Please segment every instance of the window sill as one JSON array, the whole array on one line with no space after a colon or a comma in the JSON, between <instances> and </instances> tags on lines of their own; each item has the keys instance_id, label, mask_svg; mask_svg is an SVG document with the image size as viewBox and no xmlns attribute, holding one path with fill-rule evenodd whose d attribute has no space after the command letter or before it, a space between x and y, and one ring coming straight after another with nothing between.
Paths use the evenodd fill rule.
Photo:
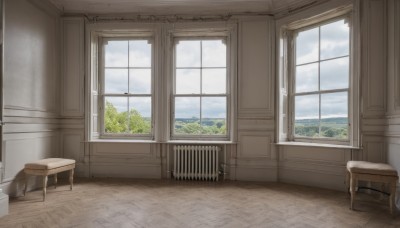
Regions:
<instances>
[{"instance_id":1,"label":"window sill","mask_svg":"<svg viewBox=\"0 0 400 228\"><path fill-rule=\"evenodd\" d=\"M153 140L142 140L124 139L91 139L93 140L86 141L84 142L93 143L147 143L151 144L156 143L161 143Z\"/></svg>"},{"instance_id":2,"label":"window sill","mask_svg":"<svg viewBox=\"0 0 400 228\"><path fill-rule=\"evenodd\" d=\"M237 144L237 142L229 141L214 141L206 140L208 141L194 140L171 140L166 142L168 144Z\"/></svg>"},{"instance_id":3,"label":"window sill","mask_svg":"<svg viewBox=\"0 0 400 228\"><path fill-rule=\"evenodd\" d=\"M122 139L93 139L89 141L83 141L86 143L140 143L157 144L155 143L164 144L221 144L219 145L226 144L237 144L237 142L229 141L209 141L211 140L206 141L196 140L172 140L164 142L160 141L150 140L142 140Z\"/></svg>"},{"instance_id":4,"label":"window sill","mask_svg":"<svg viewBox=\"0 0 400 228\"><path fill-rule=\"evenodd\" d=\"M314 143L296 142L277 142L279 143L274 143L275 145L280 146L296 146L311 147L330 148L343 149L358 150L363 148L346 145L330 144Z\"/></svg>"}]
</instances>

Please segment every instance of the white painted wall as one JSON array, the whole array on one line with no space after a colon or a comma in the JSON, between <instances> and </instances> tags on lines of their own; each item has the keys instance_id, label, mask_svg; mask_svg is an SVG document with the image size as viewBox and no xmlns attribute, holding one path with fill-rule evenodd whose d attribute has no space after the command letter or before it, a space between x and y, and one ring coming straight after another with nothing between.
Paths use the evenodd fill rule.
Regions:
<instances>
[{"instance_id":1,"label":"white painted wall","mask_svg":"<svg viewBox=\"0 0 400 228\"><path fill-rule=\"evenodd\" d=\"M12 195L19 195L23 187L23 176L22 171L25 163L43 158L61 156L59 148L59 98L60 60L59 44L60 40L59 25L59 15L57 9L44 1L24 0L5 0L5 29L4 52L4 128L2 157L3 171L2 185L3 191Z\"/></svg>"},{"instance_id":2,"label":"white painted wall","mask_svg":"<svg viewBox=\"0 0 400 228\"><path fill-rule=\"evenodd\" d=\"M385 144L387 152L387 162L397 169L398 173L400 173L400 46L399 42L400 38L400 2L395 0L389 0L387 10L388 15L387 20L387 28L388 32L387 43L387 48L388 52L387 59L387 102L385 130ZM397 190L399 195L400 189L398 184ZM399 198L398 196L397 203L399 206Z\"/></svg>"},{"instance_id":3,"label":"white painted wall","mask_svg":"<svg viewBox=\"0 0 400 228\"><path fill-rule=\"evenodd\" d=\"M323 187L333 189L344 190L345 164L352 157L351 150L319 147L289 146L275 146L277 121L275 108L277 104L276 94L275 51L275 31L282 23L312 16L345 4L353 3L355 11L353 17L357 50L361 50L359 58L360 91L356 91L357 98L361 97L360 102L360 142L362 150L353 152L353 159L383 162L387 159L386 151L388 147L385 138L385 124L388 105L393 99L385 93L387 85L397 85L386 79L387 70L386 54L393 55L391 46L396 43L391 35L396 29L389 30L387 37L386 12L389 8L385 0L341 0L339 1L328 1L314 7L287 15L275 20L269 17L237 17L238 33L238 64L237 113L236 126L237 144L227 146L227 169L229 179L255 181L279 181ZM81 18L64 18L63 63L63 106L61 112L63 116L61 144L64 156L77 159L80 164L78 170L79 175L88 176L137 177L161 178L169 176L166 159L169 145L164 143L150 144L124 143L84 143L84 115L82 105L86 92L82 93L83 76L81 59L84 52L82 45L84 41L82 33L85 21ZM398 127L393 124L400 122L392 119L393 125L388 125L390 129ZM398 69L399 62L388 61ZM160 126L168 126L161 120ZM398 91L397 87L389 91ZM389 37L389 48L386 44ZM161 73L162 81L166 81ZM161 85L160 91L165 91ZM394 4L392 0L389 4Z\"/></svg>"},{"instance_id":4,"label":"white painted wall","mask_svg":"<svg viewBox=\"0 0 400 228\"><path fill-rule=\"evenodd\" d=\"M81 17L64 17L59 27L59 16L53 8L32 0L6 0L5 75L5 121L4 148L2 158L4 169L3 190L17 194L21 186L21 171L25 162L51 156L61 156L77 160L76 176L99 176L141 178L164 178L169 177L167 155L170 145L165 143L99 142L88 143L85 132L85 121L89 119L85 110L87 91L85 85L85 61L84 48L85 20ZM344 190L344 169L346 161L350 159L350 151L345 149L290 146L276 147L276 115L275 32L275 22L320 12L341 2L360 3L360 9L363 16L359 34L361 41L362 111L361 118L362 152L354 154L354 158L372 161L387 161L400 168L398 152L400 96L398 79L399 59L398 33L399 29L398 5L397 1L372 0L356 1L331 1L307 11L297 12L276 21L269 17L243 17L237 19L238 31L238 75L236 132L237 144L228 145L226 163L229 180L278 181ZM62 39L57 35L63 32Z\"/></svg>"}]
</instances>

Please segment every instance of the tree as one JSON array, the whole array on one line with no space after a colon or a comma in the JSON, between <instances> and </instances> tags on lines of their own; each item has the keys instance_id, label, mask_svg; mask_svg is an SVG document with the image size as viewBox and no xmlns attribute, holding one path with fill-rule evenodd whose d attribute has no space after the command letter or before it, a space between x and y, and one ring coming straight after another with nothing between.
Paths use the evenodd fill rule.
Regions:
<instances>
[{"instance_id":1,"label":"tree","mask_svg":"<svg viewBox=\"0 0 400 228\"><path fill-rule=\"evenodd\" d=\"M114 107L112 103L106 101L105 114L104 118L105 126L105 133L120 133L143 134L147 134L151 132L151 120L143 117L141 115L136 109L132 109L128 112L120 112ZM129 115L129 129L128 126L128 113Z\"/></svg>"}]
</instances>

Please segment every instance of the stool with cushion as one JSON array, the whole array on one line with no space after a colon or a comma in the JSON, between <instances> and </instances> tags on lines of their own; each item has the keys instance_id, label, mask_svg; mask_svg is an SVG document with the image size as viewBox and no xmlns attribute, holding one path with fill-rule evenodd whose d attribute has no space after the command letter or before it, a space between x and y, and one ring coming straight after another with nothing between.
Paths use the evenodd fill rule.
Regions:
<instances>
[{"instance_id":1,"label":"stool with cushion","mask_svg":"<svg viewBox=\"0 0 400 228\"><path fill-rule=\"evenodd\" d=\"M375 163L363 161L348 161L347 166L347 170L348 172L347 177L350 184L351 204L352 211L354 207L354 201L356 190L357 183L359 180L363 181L378 182L386 184L390 184L390 208L392 215L394 212L395 204L396 186L398 179L398 173L393 167L388 164L380 163Z\"/></svg>"},{"instance_id":2,"label":"stool with cushion","mask_svg":"<svg viewBox=\"0 0 400 228\"><path fill-rule=\"evenodd\" d=\"M54 175L55 188L57 184L57 173L65 171L69 171L70 190L72 190L73 184L73 177L75 165L75 160L70 159L56 158L48 158L25 164L24 172L28 175L38 175L43 176L43 201L45 201L46 195L46 189L47 185L48 175ZM26 194L27 188L27 182L28 178L26 176L26 182L25 186L24 195Z\"/></svg>"}]
</instances>

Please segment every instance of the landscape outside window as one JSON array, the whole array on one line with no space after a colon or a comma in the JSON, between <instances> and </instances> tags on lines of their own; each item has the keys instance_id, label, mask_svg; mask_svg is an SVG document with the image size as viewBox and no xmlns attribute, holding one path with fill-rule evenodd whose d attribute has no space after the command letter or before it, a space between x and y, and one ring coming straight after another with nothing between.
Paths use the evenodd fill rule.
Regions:
<instances>
[{"instance_id":1,"label":"landscape outside window","mask_svg":"<svg viewBox=\"0 0 400 228\"><path fill-rule=\"evenodd\" d=\"M223 39L202 39L192 40L178 40L175 46L175 71L173 101L174 99L174 110L173 131L175 135L227 135L227 76L226 45Z\"/></svg>"},{"instance_id":2,"label":"landscape outside window","mask_svg":"<svg viewBox=\"0 0 400 228\"><path fill-rule=\"evenodd\" d=\"M295 62L294 102L295 106L294 113L294 133L295 137L330 138L335 139L344 140L349 138L349 120L348 116L349 84L349 28L347 23L342 19L318 26L299 31L296 36L295 41Z\"/></svg>"},{"instance_id":3,"label":"landscape outside window","mask_svg":"<svg viewBox=\"0 0 400 228\"><path fill-rule=\"evenodd\" d=\"M104 132L107 134L130 134L147 135L151 134L152 124L152 48L148 40L140 40L135 39L131 40L125 40L117 39L107 41L104 46L104 87L103 91L104 99Z\"/></svg>"}]
</instances>

